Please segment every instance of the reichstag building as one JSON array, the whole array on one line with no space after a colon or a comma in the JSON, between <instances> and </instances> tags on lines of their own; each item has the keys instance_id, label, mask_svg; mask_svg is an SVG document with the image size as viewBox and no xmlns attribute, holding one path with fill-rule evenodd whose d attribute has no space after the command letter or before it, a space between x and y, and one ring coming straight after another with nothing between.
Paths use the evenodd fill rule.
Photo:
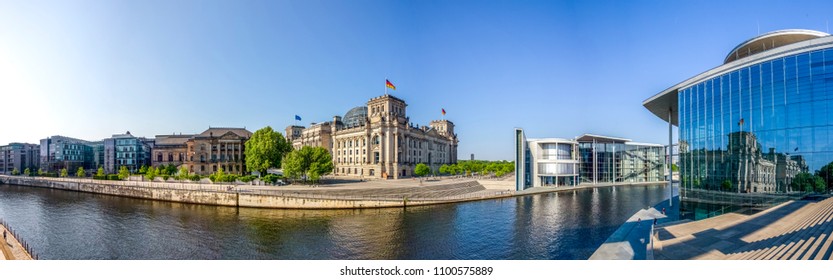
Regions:
<instances>
[{"instance_id":1,"label":"reichstag building","mask_svg":"<svg viewBox=\"0 0 833 280\"><path fill-rule=\"evenodd\" d=\"M333 157L335 175L368 178L394 179L412 177L417 164L424 163L430 167L432 171L437 171L442 164L456 164L458 140L452 121L442 119L430 121L428 126L414 125L406 114L407 105L405 101L389 94L370 99L365 106L359 106L351 109L343 116L334 116L332 121L312 124L308 127L298 126L290 126L286 128L286 136L296 150L304 146L326 147Z\"/></svg>"}]
</instances>

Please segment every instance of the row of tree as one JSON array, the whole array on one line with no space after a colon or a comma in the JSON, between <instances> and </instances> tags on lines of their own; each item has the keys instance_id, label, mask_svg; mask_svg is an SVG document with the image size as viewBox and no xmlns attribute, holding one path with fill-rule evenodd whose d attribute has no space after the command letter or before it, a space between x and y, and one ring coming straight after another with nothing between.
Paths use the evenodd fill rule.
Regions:
<instances>
[{"instance_id":1,"label":"row of tree","mask_svg":"<svg viewBox=\"0 0 833 280\"><path fill-rule=\"evenodd\" d=\"M265 176L270 168L282 168L286 177L295 180L318 182L322 176L331 173L333 169L332 156L326 148L305 146L298 150L293 150L291 144L278 132L268 126L256 131L245 144L245 160L248 173L255 171ZM437 170L431 170L426 164L418 164L413 173L418 176L424 176L429 174L470 175L474 173L481 174L493 174L499 177L514 171L514 162L500 161L485 161L479 160L471 161L463 160L455 164L443 165ZM185 167L178 168L173 165L164 165L159 167L152 167L142 166L136 174L140 174L151 180L157 177L161 177L166 180L171 177L181 180L187 179L194 180L200 180L200 176L189 173ZM252 180L253 176L239 176L232 174L227 174L220 169L208 177L215 182L232 182L238 179L248 181ZM117 174L104 174L103 168L99 168L94 177L98 179L115 179L115 175L122 181L132 175L126 167L122 166ZM75 175L79 177L85 177L85 171L80 167ZM60 173L62 177L68 176L66 169L62 169ZM271 175L267 181L274 181L279 178ZM24 173L29 174L28 168Z\"/></svg>"},{"instance_id":2,"label":"row of tree","mask_svg":"<svg viewBox=\"0 0 833 280\"><path fill-rule=\"evenodd\" d=\"M267 127L257 130L245 144L245 152L247 169L250 171L256 171L260 174L266 174L268 169L282 167L285 177L295 180L309 181L316 183L320 180L321 176L331 173L333 169L332 157L328 150L322 147L313 147L305 146L298 150L294 150L289 142L278 132L274 131L271 127ZM273 181L270 177L267 181Z\"/></svg>"},{"instance_id":3,"label":"row of tree","mask_svg":"<svg viewBox=\"0 0 833 280\"><path fill-rule=\"evenodd\" d=\"M797 174L790 185L794 191L814 192L821 193L828 192L833 190L833 162L831 162L824 166L823 166L813 174L805 172Z\"/></svg>"},{"instance_id":4,"label":"row of tree","mask_svg":"<svg viewBox=\"0 0 833 280\"><path fill-rule=\"evenodd\" d=\"M465 160L461 160L456 164L446 165L442 165L437 171L441 174L455 175L459 174L466 175L470 175L474 173L485 175L493 174L499 177L514 172L515 168L515 165L513 161L505 161Z\"/></svg>"}]
</instances>

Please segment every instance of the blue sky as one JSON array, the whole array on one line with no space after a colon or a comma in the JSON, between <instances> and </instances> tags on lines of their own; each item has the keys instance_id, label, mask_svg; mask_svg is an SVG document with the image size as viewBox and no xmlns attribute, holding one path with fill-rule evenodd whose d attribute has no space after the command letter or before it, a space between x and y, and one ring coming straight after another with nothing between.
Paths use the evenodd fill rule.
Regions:
<instances>
[{"instance_id":1,"label":"blue sky","mask_svg":"<svg viewBox=\"0 0 833 280\"><path fill-rule=\"evenodd\" d=\"M410 120L419 125L441 117L441 107L457 126L461 159L473 153L480 159L512 159L512 128L523 127L529 137L574 137L586 132L628 138L642 142L667 143L667 126L641 106L643 100L676 83L718 65L735 45L758 34L780 29L799 28L828 31L833 2L689 1L201 1L0 1L0 110L4 117L0 125L0 142L34 142L51 135L63 135L96 141L128 130L139 136L175 133L198 133L210 126L244 126L252 131L268 125L281 131L299 114L303 125L327 120L384 93L385 76L398 87L391 93L407 101Z\"/></svg>"}]
</instances>

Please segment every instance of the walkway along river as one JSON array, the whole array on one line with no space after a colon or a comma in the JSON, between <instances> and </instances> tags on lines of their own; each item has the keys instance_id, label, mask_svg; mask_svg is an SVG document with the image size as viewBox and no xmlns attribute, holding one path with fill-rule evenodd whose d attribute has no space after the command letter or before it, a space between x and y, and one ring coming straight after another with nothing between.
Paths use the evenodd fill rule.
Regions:
<instances>
[{"instance_id":1,"label":"walkway along river","mask_svg":"<svg viewBox=\"0 0 833 280\"><path fill-rule=\"evenodd\" d=\"M600 187L573 191L450 204L401 208L338 210L300 210L243 208L175 203L60 190L9 185L0 185L0 215L39 255L39 259L587 259L627 218L640 209L661 202L667 194L665 186Z\"/></svg>"}]
</instances>

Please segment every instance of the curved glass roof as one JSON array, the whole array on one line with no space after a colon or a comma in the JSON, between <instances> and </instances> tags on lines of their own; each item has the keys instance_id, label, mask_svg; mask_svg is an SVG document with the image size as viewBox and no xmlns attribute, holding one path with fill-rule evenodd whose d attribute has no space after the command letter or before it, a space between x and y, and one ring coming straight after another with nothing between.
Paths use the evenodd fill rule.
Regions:
<instances>
[{"instance_id":1,"label":"curved glass roof","mask_svg":"<svg viewBox=\"0 0 833 280\"><path fill-rule=\"evenodd\" d=\"M829 36L830 34L818 31L801 29L788 29L775 31L763 34L745 41L737 46L728 54L724 60L724 64L731 62L735 60L759 53L771 49L799 42L822 37Z\"/></svg>"},{"instance_id":2,"label":"curved glass roof","mask_svg":"<svg viewBox=\"0 0 833 280\"><path fill-rule=\"evenodd\" d=\"M788 29L766 33L743 42L733 49L726 57L723 64L670 87L643 101L643 106L659 118L670 122L674 125L678 125L678 90L708 78L726 73L742 67L746 67L762 61L775 59L789 55L833 47L833 36L823 32L799 29Z\"/></svg>"},{"instance_id":3,"label":"curved glass roof","mask_svg":"<svg viewBox=\"0 0 833 280\"><path fill-rule=\"evenodd\" d=\"M343 124L348 127L352 127L357 126L365 122L367 115L367 106L359 106L351 109L343 116L342 121Z\"/></svg>"}]
</instances>

